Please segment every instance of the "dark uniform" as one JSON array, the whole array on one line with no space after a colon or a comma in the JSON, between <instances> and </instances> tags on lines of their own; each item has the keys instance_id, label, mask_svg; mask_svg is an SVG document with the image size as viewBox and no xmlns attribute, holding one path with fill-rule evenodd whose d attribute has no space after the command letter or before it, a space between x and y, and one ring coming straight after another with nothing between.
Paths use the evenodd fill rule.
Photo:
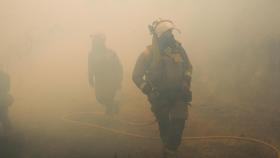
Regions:
<instances>
[{"instance_id":1,"label":"dark uniform","mask_svg":"<svg viewBox=\"0 0 280 158\"><path fill-rule=\"evenodd\" d=\"M185 121L187 118L188 106L191 101L191 97L190 84L191 80L190 75L192 71L192 67L190 62L185 51L179 42L176 41L175 43L169 46L165 47L161 47L159 61L158 65L155 67L152 66L155 56L153 51L152 46L148 46L146 50L141 54L136 63L133 73L133 80L138 87L148 96L148 99L151 104L151 109L155 116L158 121L161 139L163 143L169 150L176 151L181 142L182 133L185 125Z\"/></svg>"},{"instance_id":2,"label":"dark uniform","mask_svg":"<svg viewBox=\"0 0 280 158\"><path fill-rule=\"evenodd\" d=\"M97 101L99 102L106 107L106 112L110 114L111 113L115 113L117 110L118 106L116 102L114 100L116 93L121 87L122 78L123 74L122 66L118 57L115 52L106 48L100 51L91 51L89 54L89 60L88 64L89 76L90 80L94 79L94 83Z\"/></svg>"},{"instance_id":3,"label":"dark uniform","mask_svg":"<svg viewBox=\"0 0 280 158\"><path fill-rule=\"evenodd\" d=\"M8 115L8 109L9 105L11 105L13 100L12 96L9 94L10 88L10 79L8 74L2 71L0 71L0 122L4 128L6 130L10 129L11 126L10 121Z\"/></svg>"}]
</instances>

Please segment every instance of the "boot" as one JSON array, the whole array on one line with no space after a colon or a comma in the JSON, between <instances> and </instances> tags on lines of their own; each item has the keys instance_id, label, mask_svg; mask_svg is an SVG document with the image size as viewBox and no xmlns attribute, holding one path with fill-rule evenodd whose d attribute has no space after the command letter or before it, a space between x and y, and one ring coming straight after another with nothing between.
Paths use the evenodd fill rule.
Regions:
<instances>
[{"instance_id":1,"label":"boot","mask_svg":"<svg viewBox=\"0 0 280 158\"><path fill-rule=\"evenodd\" d=\"M177 151L171 150L165 147L165 149L163 153L163 158L178 158L178 156Z\"/></svg>"}]
</instances>

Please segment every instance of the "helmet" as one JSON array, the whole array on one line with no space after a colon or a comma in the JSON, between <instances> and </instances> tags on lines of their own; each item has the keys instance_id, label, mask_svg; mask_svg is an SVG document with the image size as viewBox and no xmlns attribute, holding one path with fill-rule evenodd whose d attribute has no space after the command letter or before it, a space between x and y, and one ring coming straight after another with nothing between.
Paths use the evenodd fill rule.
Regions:
<instances>
[{"instance_id":1,"label":"helmet","mask_svg":"<svg viewBox=\"0 0 280 158\"><path fill-rule=\"evenodd\" d=\"M171 20L164 20L160 19L155 21L152 23L153 24L149 26L150 31L152 34L156 34L159 37L164 33L170 30L176 29L177 30L178 30L175 25Z\"/></svg>"},{"instance_id":2,"label":"helmet","mask_svg":"<svg viewBox=\"0 0 280 158\"><path fill-rule=\"evenodd\" d=\"M106 38L105 34L101 33L97 33L99 34L91 35L89 36L91 37L93 41L103 41L103 43L106 39Z\"/></svg>"}]
</instances>

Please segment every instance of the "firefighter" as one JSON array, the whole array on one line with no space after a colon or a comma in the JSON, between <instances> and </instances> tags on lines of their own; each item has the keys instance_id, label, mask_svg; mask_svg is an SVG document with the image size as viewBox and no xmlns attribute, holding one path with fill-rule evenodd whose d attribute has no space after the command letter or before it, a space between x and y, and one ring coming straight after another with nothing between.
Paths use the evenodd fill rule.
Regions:
<instances>
[{"instance_id":1,"label":"firefighter","mask_svg":"<svg viewBox=\"0 0 280 158\"><path fill-rule=\"evenodd\" d=\"M107 48L106 43L105 35L101 34L98 34L92 37L92 49L89 54L88 59L89 84L95 89L96 98L99 103L105 106L106 112L109 115L118 113L118 106L115 98L117 91L121 89L121 85L123 73L122 66L120 61L116 53L112 49Z\"/></svg>"},{"instance_id":2,"label":"firefighter","mask_svg":"<svg viewBox=\"0 0 280 158\"><path fill-rule=\"evenodd\" d=\"M192 66L186 53L181 44L175 38L173 34L173 30L177 30L173 22L169 20L158 20L153 22L153 24L149 26L150 31L153 36L152 44L146 48L144 52L139 56L135 65L132 78L137 87L147 96L149 101L151 104L151 109L157 120L159 126L160 134L163 146L163 157L166 158L177 157L177 150L181 142L183 132L188 113L188 106L192 100L191 84Z\"/></svg>"},{"instance_id":3,"label":"firefighter","mask_svg":"<svg viewBox=\"0 0 280 158\"><path fill-rule=\"evenodd\" d=\"M13 102L13 98L11 94L10 93L10 78L8 74L2 70L0 68L0 123L1 123L5 133L6 133L11 130L11 125L10 120L8 116L8 110L9 106L11 106Z\"/></svg>"}]
</instances>

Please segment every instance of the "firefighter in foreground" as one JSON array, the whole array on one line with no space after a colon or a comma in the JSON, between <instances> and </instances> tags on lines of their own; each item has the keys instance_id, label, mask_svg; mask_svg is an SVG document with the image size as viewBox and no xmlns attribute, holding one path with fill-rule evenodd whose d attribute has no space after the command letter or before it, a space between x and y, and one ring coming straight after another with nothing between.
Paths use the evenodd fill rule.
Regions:
<instances>
[{"instance_id":1,"label":"firefighter in foreground","mask_svg":"<svg viewBox=\"0 0 280 158\"><path fill-rule=\"evenodd\" d=\"M149 26L150 31L153 36L152 45L148 46L144 52L138 57L133 73L133 81L142 92L147 95L148 99L151 104L151 109L155 116L158 122L160 132L160 136L163 144L163 158L177 158L177 150L180 144L187 117L188 107L192 99L192 94L190 89L191 81L192 67L188 57L184 49L179 42L175 40L172 31L176 29L172 21L166 20L158 20Z\"/></svg>"},{"instance_id":2,"label":"firefighter in foreground","mask_svg":"<svg viewBox=\"0 0 280 158\"><path fill-rule=\"evenodd\" d=\"M96 99L100 104L104 105L106 109L106 113L110 115L118 113L118 106L115 100L115 96L117 92L121 87L123 72L121 63L116 53L113 51L107 48L105 43L106 39L104 34L98 34L92 37L92 49L89 54L88 61L89 82L91 87L95 88Z\"/></svg>"},{"instance_id":3,"label":"firefighter in foreground","mask_svg":"<svg viewBox=\"0 0 280 158\"><path fill-rule=\"evenodd\" d=\"M0 68L0 122L2 125L2 129L3 127L4 134L8 134L8 133L11 129L11 124L8 115L8 109L11 104L12 106L13 100L13 98L11 94L10 93L10 79L9 75Z\"/></svg>"}]
</instances>

